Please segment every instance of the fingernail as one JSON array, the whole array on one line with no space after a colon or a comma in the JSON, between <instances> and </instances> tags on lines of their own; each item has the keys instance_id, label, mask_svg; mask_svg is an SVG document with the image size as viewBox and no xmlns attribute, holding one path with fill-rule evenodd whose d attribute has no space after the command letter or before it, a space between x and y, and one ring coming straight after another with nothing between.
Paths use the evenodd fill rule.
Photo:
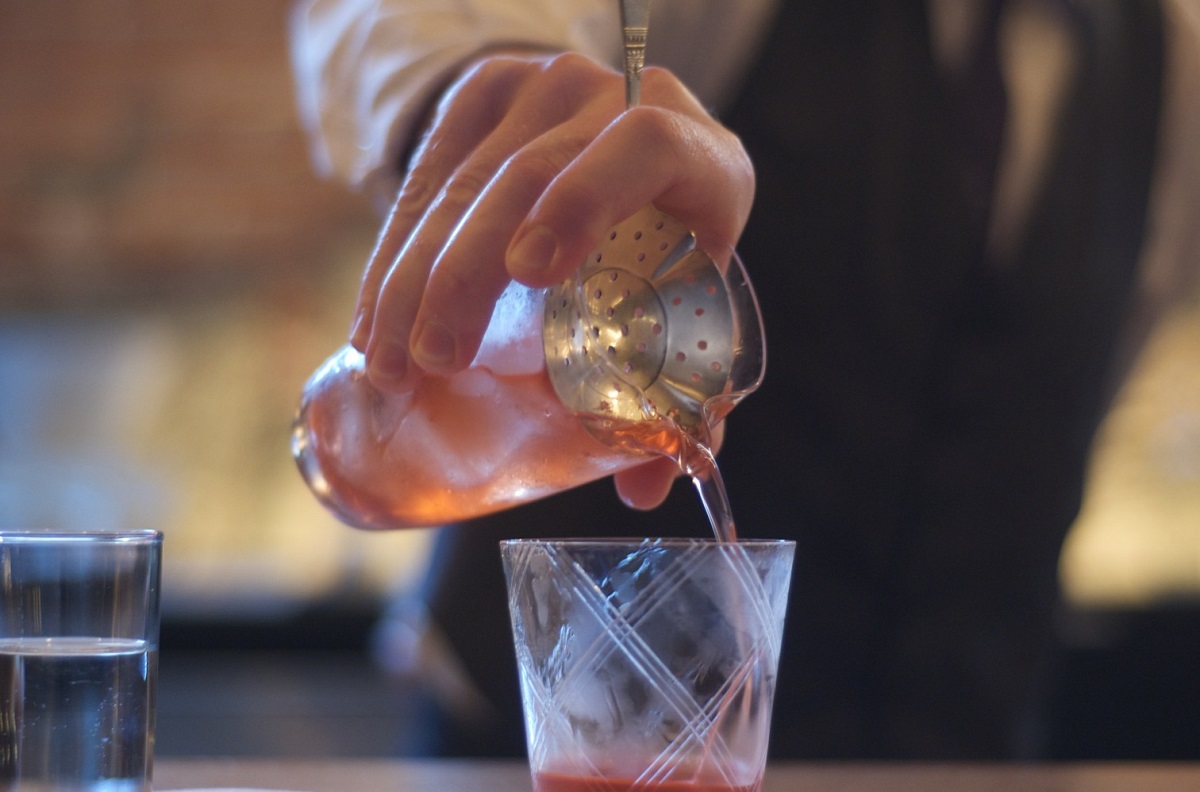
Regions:
<instances>
[{"instance_id":1,"label":"fingernail","mask_svg":"<svg viewBox=\"0 0 1200 792\"><path fill-rule=\"evenodd\" d=\"M427 321L419 331L413 352L420 362L434 368L450 365L454 362L456 347L454 336L442 325L434 321Z\"/></svg>"},{"instance_id":2,"label":"fingernail","mask_svg":"<svg viewBox=\"0 0 1200 792\"><path fill-rule=\"evenodd\" d=\"M532 274L543 272L549 269L553 262L557 251L557 242L553 233L545 226L535 226L525 233L512 247L506 257L511 269Z\"/></svg>"},{"instance_id":3,"label":"fingernail","mask_svg":"<svg viewBox=\"0 0 1200 792\"><path fill-rule=\"evenodd\" d=\"M390 382L398 382L405 377L407 370L407 352L403 345L391 343L383 343L376 349L371 361L370 372L374 378L378 378Z\"/></svg>"}]
</instances>

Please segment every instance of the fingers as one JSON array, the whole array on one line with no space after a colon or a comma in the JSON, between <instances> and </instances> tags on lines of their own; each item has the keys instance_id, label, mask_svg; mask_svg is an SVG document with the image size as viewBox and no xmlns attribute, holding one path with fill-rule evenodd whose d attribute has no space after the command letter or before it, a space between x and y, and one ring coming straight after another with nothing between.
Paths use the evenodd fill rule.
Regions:
<instances>
[{"instance_id":1,"label":"fingers","mask_svg":"<svg viewBox=\"0 0 1200 792\"><path fill-rule=\"evenodd\" d=\"M419 218L426 201L422 189L426 183L422 180L414 181L410 179L404 185L384 224L368 262L360 287L350 332L350 343L360 351L365 351L371 328L375 304L380 286L387 271L398 254L411 229Z\"/></svg>"},{"instance_id":2,"label":"fingers","mask_svg":"<svg viewBox=\"0 0 1200 792\"><path fill-rule=\"evenodd\" d=\"M505 250L514 233L550 183L610 121L618 106L610 102L579 111L568 123L556 125L508 158L469 210L470 221L458 224L432 270L413 327L412 357L424 371L449 373L467 366L477 350L488 325L494 303L511 279L505 267Z\"/></svg>"},{"instance_id":3,"label":"fingers","mask_svg":"<svg viewBox=\"0 0 1200 792\"><path fill-rule=\"evenodd\" d=\"M375 384L396 388L412 384L422 364L410 359L419 341L412 333L418 311L427 298L432 270L457 225L484 188L485 169L481 165L470 164L455 171L410 234L399 255L382 282L376 299L370 339L366 351L368 371ZM467 278L456 287L442 288L442 293L450 292L434 321L468 309L461 301L463 289L484 284L471 284ZM445 351L446 341L435 339L437 325L430 325L423 344L424 350L435 349L434 360L453 355ZM484 154L472 158L486 162L489 156Z\"/></svg>"},{"instance_id":4,"label":"fingers","mask_svg":"<svg viewBox=\"0 0 1200 792\"><path fill-rule=\"evenodd\" d=\"M673 460L664 457L615 473L614 480L618 495L628 507L639 510L651 510L661 505L668 495L675 480L680 474L679 466Z\"/></svg>"},{"instance_id":5,"label":"fingers","mask_svg":"<svg viewBox=\"0 0 1200 792\"><path fill-rule=\"evenodd\" d=\"M450 92L425 143L420 148L364 277L351 341L366 353L368 372L377 386L398 390L412 386L421 372L451 373L470 364L487 327L495 301L512 277L534 286L555 284L577 267L607 229L652 201L696 230L702 246L714 251L732 246L746 220L753 193L753 172L737 138L710 118L676 79L658 69L646 69L643 86L644 106L625 112L621 75L576 55L488 59Z\"/></svg>"},{"instance_id":6,"label":"fingers","mask_svg":"<svg viewBox=\"0 0 1200 792\"><path fill-rule=\"evenodd\" d=\"M351 344L365 352L372 329L376 305L383 282L397 261L410 236L437 196L449 176L461 162L489 134L495 119L510 102L512 92L503 85L491 85L492 91L466 88L484 80L469 72L459 89L448 91L436 110L432 124L412 155L408 171L367 265L357 300L351 331Z\"/></svg>"},{"instance_id":7,"label":"fingers","mask_svg":"<svg viewBox=\"0 0 1200 792\"><path fill-rule=\"evenodd\" d=\"M411 355L423 371L449 373L469 365L485 333L495 301L511 279L504 267L504 249L515 230L558 170L555 162L568 154L573 147L568 143L547 140L536 146L530 146L504 164L470 209L471 221L462 223L453 232L437 259L421 296L419 311L412 323Z\"/></svg>"},{"instance_id":8,"label":"fingers","mask_svg":"<svg viewBox=\"0 0 1200 792\"><path fill-rule=\"evenodd\" d=\"M753 167L738 138L701 112L689 96L676 91L658 106L643 105L627 112L609 126L551 182L517 232L507 254L507 267L513 277L532 286L549 286L572 272L609 228L651 202L697 232L702 247L715 252L732 248L748 216L754 193Z\"/></svg>"},{"instance_id":9,"label":"fingers","mask_svg":"<svg viewBox=\"0 0 1200 792\"><path fill-rule=\"evenodd\" d=\"M363 312L372 311L366 344L368 370L375 384L400 390L413 383L418 371L451 372L467 365L475 354L496 298L510 279L504 268L504 250L514 230L550 180L619 110L618 102L604 102L600 84L615 74L579 56L498 58L486 61L448 101L452 107L440 117L427 152L413 170L414 193L423 194L422 183L442 180L443 185L414 224L408 212L401 230L407 237L382 278L370 271L363 290ZM454 136L460 124L487 125L488 134L464 148L465 137ZM452 111L460 103L475 105L490 103L490 117L480 118L478 110ZM496 83L508 87L508 98L498 103L489 94ZM445 174L447 161L456 165Z\"/></svg>"}]
</instances>

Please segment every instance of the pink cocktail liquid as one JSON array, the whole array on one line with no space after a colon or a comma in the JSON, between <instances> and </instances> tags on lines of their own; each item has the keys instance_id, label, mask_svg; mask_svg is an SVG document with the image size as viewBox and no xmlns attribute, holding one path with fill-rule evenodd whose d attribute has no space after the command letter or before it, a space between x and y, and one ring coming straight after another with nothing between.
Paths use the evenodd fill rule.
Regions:
<instances>
[{"instance_id":1,"label":"pink cocktail liquid","mask_svg":"<svg viewBox=\"0 0 1200 792\"><path fill-rule=\"evenodd\" d=\"M424 376L410 393L381 392L370 383L362 354L349 347L342 348L317 371L307 385L293 431L293 451L305 479L316 496L345 522L364 528L398 528L442 525L477 517L551 495L609 475L658 455L675 459L696 484L719 539L734 540L736 534L721 479L712 456L709 437L690 437L670 418L630 422L573 414L559 400L547 375L541 337L543 293L514 283L501 295L477 357L469 368L450 377ZM708 416L716 424L724 413ZM717 407L727 412L732 402Z\"/></svg>"},{"instance_id":2,"label":"pink cocktail liquid","mask_svg":"<svg viewBox=\"0 0 1200 792\"><path fill-rule=\"evenodd\" d=\"M487 514L562 491L645 461L645 456L601 444L559 401L546 374L541 339L542 292L512 284L501 297L477 358L468 369L449 377L425 376L411 393L381 392L369 383L361 354L346 346L316 372L306 388L294 430L293 451L313 493L346 522L365 528L395 528L439 525Z\"/></svg>"},{"instance_id":3,"label":"pink cocktail liquid","mask_svg":"<svg viewBox=\"0 0 1200 792\"><path fill-rule=\"evenodd\" d=\"M758 792L761 788L761 780L751 785L733 785L714 779L677 780L657 782L644 782L638 783L630 779L613 778L601 776L582 776L562 774L550 772L539 772L533 775L533 792Z\"/></svg>"},{"instance_id":4,"label":"pink cocktail liquid","mask_svg":"<svg viewBox=\"0 0 1200 792\"><path fill-rule=\"evenodd\" d=\"M478 367L448 378L425 378L411 394L381 394L368 383L360 357L351 350L344 352L339 365L346 367L310 396L302 414L309 431L310 484L318 496L342 518L361 527L386 528L439 525L471 518L534 500L610 474L641 460L605 447L559 404L544 375L502 376Z\"/></svg>"}]
</instances>

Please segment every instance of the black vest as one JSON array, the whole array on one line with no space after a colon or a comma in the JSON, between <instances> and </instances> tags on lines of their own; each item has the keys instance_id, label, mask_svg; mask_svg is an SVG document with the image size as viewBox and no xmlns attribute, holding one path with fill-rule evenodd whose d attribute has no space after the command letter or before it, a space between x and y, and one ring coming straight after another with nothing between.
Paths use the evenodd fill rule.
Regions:
<instances>
[{"instance_id":1,"label":"black vest","mask_svg":"<svg viewBox=\"0 0 1200 792\"><path fill-rule=\"evenodd\" d=\"M1158 120L1162 51L1158 9L1148 2L1063 3L1082 56L1043 190L1036 198L1027 235L1013 246L1012 260L988 261L985 245L990 180L979 177L968 104L933 67L922 0L807 0L786 3L749 88L726 121L741 132L759 176L755 208L740 249L762 298L769 349L767 382L733 417L723 463L744 532L793 534L800 542L788 647L774 746L817 756L1003 755L1016 749L1013 731L1031 694L1030 682L1049 628L1060 545L1079 508L1088 450L1110 394L1114 352L1125 321L1143 239ZM810 713L790 728L787 709Z\"/></svg>"},{"instance_id":2,"label":"black vest","mask_svg":"<svg viewBox=\"0 0 1200 792\"><path fill-rule=\"evenodd\" d=\"M797 758L1005 758L1029 753L1027 717L1049 633L1060 545L1078 510L1089 446L1104 409L1143 238L1159 108L1163 40L1156 6L1149 2L1062 2L1080 44L1081 61L1043 191L1037 197L1030 225L1008 261L988 261L984 241L992 172L972 161L974 126L962 116L962 97L932 66L924 0L798 0L786 3L743 95L723 120L741 134L759 172L756 204L740 248L763 305L769 351L766 384L733 412L721 462L742 536L796 538L798 548L776 704L773 755ZM440 753L519 753L524 749L496 542L501 536L705 534L707 526L691 488L681 483L666 506L647 515L624 510L603 483L458 528L445 529L427 592L432 613L503 717L465 730L451 727Z\"/></svg>"}]
</instances>

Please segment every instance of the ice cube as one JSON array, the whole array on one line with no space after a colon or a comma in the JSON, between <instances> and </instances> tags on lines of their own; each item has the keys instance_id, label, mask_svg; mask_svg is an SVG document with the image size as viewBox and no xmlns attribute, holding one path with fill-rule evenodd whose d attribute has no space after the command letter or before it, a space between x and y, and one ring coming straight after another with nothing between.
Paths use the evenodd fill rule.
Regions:
<instances>
[{"instance_id":1,"label":"ice cube","mask_svg":"<svg viewBox=\"0 0 1200 792\"><path fill-rule=\"evenodd\" d=\"M459 428L440 420L424 408L410 412L389 443L389 455L398 460L419 460L424 476L434 479L441 478L440 485L450 488L464 489L484 484L495 474L498 464L503 461L492 450L477 443L464 445L455 438Z\"/></svg>"},{"instance_id":2,"label":"ice cube","mask_svg":"<svg viewBox=\"0 0 1200 792\"><path fill-rule=\"evenodd\" d=\"M544 355L542 339L543 290L530 288L512 281L498 299L473 366L485 366L501 376L534 374L544 369Z\"/></svg>"}]
</instances>

